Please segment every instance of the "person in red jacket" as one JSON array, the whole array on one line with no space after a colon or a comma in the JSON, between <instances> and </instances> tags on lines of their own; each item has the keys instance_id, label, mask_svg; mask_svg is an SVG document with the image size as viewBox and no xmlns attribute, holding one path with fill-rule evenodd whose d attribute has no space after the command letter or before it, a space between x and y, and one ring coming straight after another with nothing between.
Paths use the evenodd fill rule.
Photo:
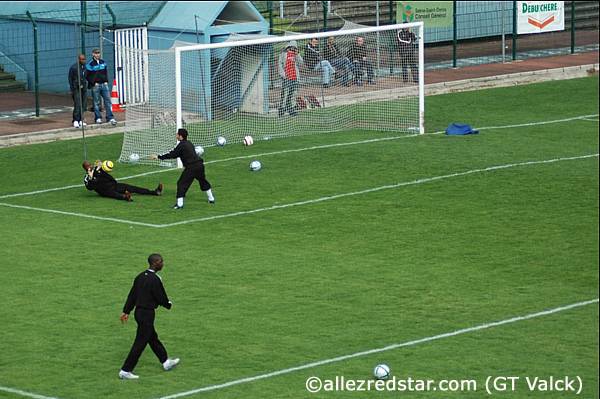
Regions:
<instances>
[{"instance_id":1,"label":"person in red jacket","mask_svg":"<svg viewBox=\"0 0 600 399\"><path fill-rule=\"evenodd\" d=\"M287 45L284 51L279 55L278 64L278 73L282 80L282 87L278 112L278 116L283 116L286 112L291 116L297 115L296 94L298 89L299 69L303 63L303 59L299 54L296 40L292 40Z\"/></svg>"}]
</instances>

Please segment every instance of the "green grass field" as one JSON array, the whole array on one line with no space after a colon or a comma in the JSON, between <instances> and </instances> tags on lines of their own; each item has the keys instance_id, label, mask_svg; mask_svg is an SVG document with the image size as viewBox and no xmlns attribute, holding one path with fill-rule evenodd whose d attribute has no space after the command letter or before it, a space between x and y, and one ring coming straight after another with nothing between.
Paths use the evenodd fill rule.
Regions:
<instances>
[{"instance_id":1,"label":"green grass field","mask_svg":"<svg viewBox=\"0 0 600 399\"><path fill-rule=\"evenodd\" d=\"M132 203L101 198L81 187L15 196L9 195L81 184L81 140L0 149L0 220L2 227L0 298L0 396L72 399L189 397L194 398L371 398L375 397L484 398L487 376L521 377L514 390L498 394L509 398L559 398L575 396L573 392L530 391L524 377L581 377L583 398L598 398L598 77L427 97L427 132L441 131L449 122L462 121L478 127L523 126L483 129L478 136L452 137L438 134L356 143L389 135L356 131L257 142L252 148L234 144L206 150L207 178L213 183L217 204L210 206L196 184L191 188L183 211L171 211L179 171L117 164L113 175L118 178L150 172L127 182L152 188L160 181L165 183L164 197L136 197ZM118 318L132 281L152 251L164 255L163 283L174 305L172 310L158 309L156 327L170 355L183 359L175 371L164 373L148 347L136 369L139 381L120 381L116 376L135 336L135 321L122 326ZM371 380L374 365L386 362L396 378L476 380L476 392L308 392L304 386L308 377ZM88 139L89 158L117 159L121 148L122 134ZM396 344L407 344L379 352L329 360ZM258 174L248 171L248 163L256 157L264 166ZM568 309L557 308L590 300L597 302ZM528 319L509 319L536 314Z\"/></svg>"}]
</instances>

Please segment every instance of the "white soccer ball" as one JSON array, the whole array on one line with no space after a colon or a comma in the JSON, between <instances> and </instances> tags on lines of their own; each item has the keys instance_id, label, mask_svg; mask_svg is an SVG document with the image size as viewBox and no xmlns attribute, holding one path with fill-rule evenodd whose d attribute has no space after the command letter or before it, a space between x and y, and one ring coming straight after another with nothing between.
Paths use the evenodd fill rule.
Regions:
<instances>
[{"instance_id":1,"label":"white soccer ball","mask_svg":"<svg viewBox=\"0 0 600 399\"><path fill-rule=\"evenodd\" d=\"M202 156L204 153L204 148L202 146L198 145L196 146L195 147L195 151L198 156Z\"/></svg>"},{"instance_id":2,"label":"white soccer ball","mask_svg":"<svg viewBox=\"0 0 600 399\"><path fill-rule=\"evenodd\" d=\"M226 141L225 137L221 136L220 135L217 139L217 145L219 146L223 146L225 145L227 141Z\"/></svg>"},{"instance_id":3,"label":"white soccer ball","mask_svg":"<svg viewBox=\"0 0 600 399\"><path fill-rule=\"evenodd\" d=\"M243 144L246 146L249 146L253 144L253 140L252 136L248 136L250 135L246 136L245 136L243 140Z\"/></svg>"},{"instance_id":4,"label":"white soccer ball","mask_svg":"<svg viewBox=\"0 0 600 399\"><path fill-rule=\"evenodd\" d=\"M384 364L378 364L374 369L373 373L375 378L382 380L387 379L390 375L390 369L388 365Z\"/></svg>"},{"instance_id":5,"label":"white soccer ball","mask_svg":"<svg viewBox=\"0 0 600 399\"><path fill-rule=\"evenodd\" d=\"M139 154L135 153L131 153L129 157L130 162L135 163L139 161L140 159L140 158Z\"/></svg>"},{"instance_id":6,"label":"white soccer ball","mask_svg":"<svg viewBox=\"0 0 600 399\"><path fill-rule=\"evenodd\" d=\"M257 160L255 160L250 163L250 170L253 171L259 171L262 167L261 162Z\"/></svg>"}]
</instances>

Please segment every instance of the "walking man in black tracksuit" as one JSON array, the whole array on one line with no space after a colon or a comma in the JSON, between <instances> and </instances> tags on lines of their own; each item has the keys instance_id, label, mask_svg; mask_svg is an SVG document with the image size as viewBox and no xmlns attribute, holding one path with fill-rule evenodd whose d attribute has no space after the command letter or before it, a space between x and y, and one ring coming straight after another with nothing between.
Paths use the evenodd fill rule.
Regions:
<instances>
[{"instance_id":1,"label":"walking man in black tracksuit","mask_svg":"<svg viewBox=\"0 0 600 399\"><path fill-rule=\"evenodd\" d=\"M184 168L183 172L177 182L177 201L172 209L183 209L184 198L189 188L195 179L199 182L202 191L206 193L209 203L214 205L215 201L211 188L211 184L206 180L203 159L198 156L192 143L187 140L188 134L186 129L181 128L177 131L176 136L178 143L174 149L168 153L163 155L152 155L150 159L161 159L159 160L181 158Z\"/></svg>"},{"instance_id":2,"label":"walking man in black tracksuit","mask_svg":"<svg viewBox=\"0 0 600 399\"><path fill-rule=\"evenodd\" d=\"M151 190L118 182L110 173L113 167L112 161L97 162L96 166L92 166L88 161L83 161L82 166L86 173L84 177L84 184L87 189L96 191L100 196L112 198L121 200L132 201L131 193L135 193L145 195L153 195L158 196L162 195L163 185L161 182L155 190Z\"/></svg>"},{"instance_id":3,"label":"walking man in black tracksuit","mask_svg":"<svg viewBox=\"0 0 600 399\"><path fill-rule=\"evenodd\" d=\"M129 353L119 373L119 379L136 379L140 377L132 373L147 344L149 344L152 350L158 358L165 371L170 370L179 363L179 358L169 359L165 348L161 342L154 327L155 310L159 305L169 309L173 306L168 298L161 280L157 273L163 268L163 259L161 255L155 253L148 257L149 268L137 276L129 293L120 318L123 323L127 322L131 311L135 308L135 319L137 323L137 330L135 340Z\"/></svg>"}]
</instances>

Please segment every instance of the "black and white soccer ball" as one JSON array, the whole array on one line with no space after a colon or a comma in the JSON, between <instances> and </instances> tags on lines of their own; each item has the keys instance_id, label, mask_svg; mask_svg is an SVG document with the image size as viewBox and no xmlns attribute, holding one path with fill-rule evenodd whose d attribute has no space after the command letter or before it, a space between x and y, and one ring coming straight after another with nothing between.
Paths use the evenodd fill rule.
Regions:
<instances>
[{"instance_id":1,"label":"black and white soccer ball","mask_svg":"<svg viewBox=\"0 0 600 399\"><path fill-rule=\"evenodd\" d=\"M254 172L261 170L262 166L261 162L257 160L255 160L250 163L250 170Z\"/></svg>"},{"instance_id":2,"label":"black and white soccer ball","mask_svg":"<svg viewBox=\"0 0 600 399\"><path fill-rule=\"evenodd\" d=\"M379 364L374 368L373 373L375 378L381 380L383 380L387 379L390 375L390 369L388 365L384 364Z\"/></svg>"}]
</instances>

